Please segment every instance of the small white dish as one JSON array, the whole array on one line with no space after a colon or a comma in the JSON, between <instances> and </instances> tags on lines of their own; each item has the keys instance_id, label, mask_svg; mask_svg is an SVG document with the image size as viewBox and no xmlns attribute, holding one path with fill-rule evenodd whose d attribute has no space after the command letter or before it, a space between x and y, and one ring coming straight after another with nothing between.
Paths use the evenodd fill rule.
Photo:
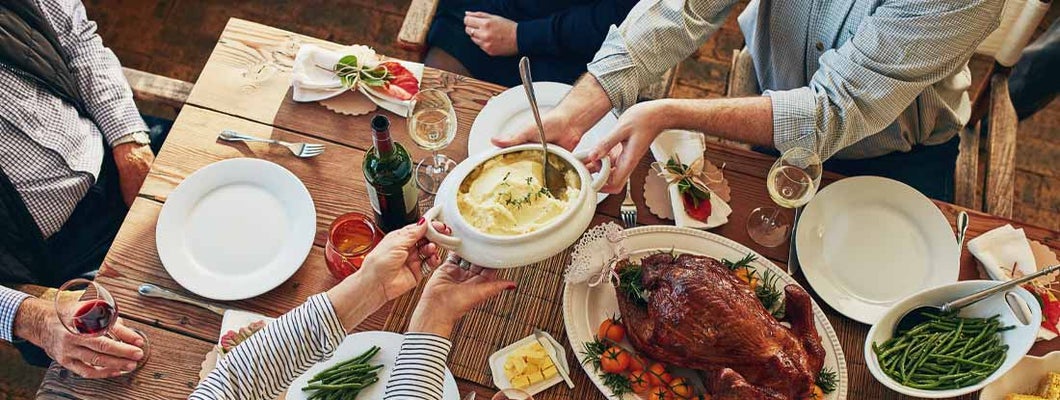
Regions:
<instances>
[{"instance_id":1,"label":"small white dish","mask_svg":"<svg viewBox=\"0 0 1060 400\"><path fill-rule=\"evenodd\" d=\"M184 288L203 297L216 300L237 300L257 296L279 286L299 269L311 249L316 229L316 215L313 201L303 183L290 171L272 162L249 158L236 158L213 163L188 176L168 197L161 210L156 227L156 244L159 257L166 271Z\"/></svg>"},{"instance_id":2,"label":"small white dish","mask_svg":"<svg viewBox=\"0 0 1060 400\"><path fill-rule=\"evenodd\" d=\"M1037 392L1041 380L1050 372L1060 372L1060 352L1052 352L1044 357L1026 356L1021 360L1007 373L992 383L983 388L979 396L979 400L1003 400L1010 393L1027 394L1033 394Z\"/></svg>"},{"instance_id":3,"label":"small white dish","mask_svg":"<svg viewBox=\"0 0 1060 400\"><path fill-rule=\"evenodd\" d=\"M534 122L527 98L523 86L516 86L508 89L489 100L475 119L470 131L468 141L468 157L496 149L489 140L496 135L513 131ZM543 115L560 103L560 102L573 87L564 83L550 82L534 82L533 85L540 112ZM608 113L585 134L573 152L577 153L590 150L617 126L617 119L614 114ZM607 198L608 193L598 193L597 204ZM594 177L600 173L593 173Z\"/></svg>"},{"instance_id":4,"label":"small white dish","mask_svg":"<svg viewBox=\"0 0 1060 400\"><path fill-rule=\"evenodd\" d=\"M499 389L505 389L514 388L505 374L504 365L508 356L521 347L537 340L532 334L499 350L490 355L489 362L493 377L495 386ZM521 389L532 396L545 390L556 384L564 381L558 370L556 375L550 378ZM562 364L566 371L570 371L567 361L564 347L548 333L544 332L543 334L551 343L556 352L559 359L554 361Z\"/></svg>"},{"instance_id":5,"label":"small white dish","mask_svg":"<svg viewBox=\"0 0 1060 400\"><path fill-rule=\"evenodd\" d=\"M860 176L843 179L824 188L808 204L802 214L795 237L799 261L808 282L823 300L845 316L866 324L876 323L898 300L925 289L937 287L958 281L959 255L954 234L944 215L928 198L911 187L895 180L872 176Z\"/></svg>"},{"instance_id":6,"label":"small white dish","mask_svg":"<svg viewBox=\"0 0 1060 400\"><path fill-rule=\"evenodd\" d=\"M995 372L977 384L953 390L925 390L906 387L886 375L882 370L876 355L872 348L872 342L881 343L893 337L893 331L896 321L909 310L922 305L939 305L997 284L997 281L963 281L957 283L921 291L894 304L870 330L864 344L864 356L868 367L875 379L891 389L906 395L923 398L948 398L974 392L990 384L1004 375L1026 354L1034 343L1042 315L1040 307L1032 294L1022 288L1016 288L1006 292L1015 294L1025 303L1031 314L1030 324L1021 324L1006 301L1004 294L997 294L961 310L960 315L965 317L988 318L998 314L1002 326L1014 326L1015 328L1001 333L1002 342L1009 346L1005 360Z\"/></svg>"},{"instance_id":7,"label":"small white dish","mask_svg":"<svg viewBox=\"0 0 1060 400\"><path fill-rule=\"evenodd\" d=\"M309 397L302 389L314 375L336 364L353 358L369 350L373 345L381 348L369 363L375 365L382 364L383 368L379 369L377 376L379 380L358 394L355 399L382 399L385 393L387 382L393 370L404 336L393 332L377 331L368 331L348 335L336 349L331 357L314 365L291 383L287 390L286 400L305 400ZM443 400L459 400L459 394L456 382L450 371L446 367L443 383Z\"/></svg>"}]
</instances>

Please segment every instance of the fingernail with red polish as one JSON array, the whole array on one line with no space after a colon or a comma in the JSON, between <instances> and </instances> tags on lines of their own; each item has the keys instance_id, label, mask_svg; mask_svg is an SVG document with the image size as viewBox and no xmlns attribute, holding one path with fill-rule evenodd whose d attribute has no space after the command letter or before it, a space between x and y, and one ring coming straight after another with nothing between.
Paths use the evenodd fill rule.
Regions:
<instances>
[{"instance_id":1,"label":"fingernail with red polish","mask_svg":"<svg viewBox=\"0 0 1060 400\"><path fill-rule=\"evenodd\" d=\"M421 225L425 223L425 219L424 217L420 217L418 221L417 220L417 225Z\"/></svg>"}]
</instances>

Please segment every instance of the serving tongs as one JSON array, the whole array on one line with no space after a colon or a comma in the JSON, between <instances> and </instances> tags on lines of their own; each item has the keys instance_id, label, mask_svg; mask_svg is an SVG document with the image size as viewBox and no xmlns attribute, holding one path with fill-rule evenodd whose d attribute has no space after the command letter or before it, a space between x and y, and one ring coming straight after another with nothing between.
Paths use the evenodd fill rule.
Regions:
<instances>
[{"instance_id":1,"label":"serving tongs","mask_svg":"<svg viewBox=\"0 0 1060 400\"><path fill-rule=\"evenodd\" d=\"M529 102L531 110L535 120L543 153L542 161L543 165L543 179L542 186L548 190L552 197L558 197L562 192L566 191L567 186L564 179L563 172L548 162L549 153L543 125L540 117L538 105L532 83L532 79L530 69L529 58L524 56L519 63L520 77Z\"/></svg>"}]
</instances>

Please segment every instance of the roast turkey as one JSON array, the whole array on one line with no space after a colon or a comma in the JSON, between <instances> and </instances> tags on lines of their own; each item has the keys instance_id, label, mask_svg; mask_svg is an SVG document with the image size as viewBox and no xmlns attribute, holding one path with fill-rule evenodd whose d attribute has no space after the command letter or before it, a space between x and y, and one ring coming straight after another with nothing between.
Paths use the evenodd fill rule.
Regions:
<instances>
[{"instance_id":1,"label":"roast turkey","mask_svg":"<svg viewBox=\"0 0 1060 400\"><path fill-rule=\"evenodd\" d=\"M790 329L780 323L765 309L748 284L741 280L722 263L708 256L657 254L641 260L640 282L646 293L639 297L619 288L618 302L630 342L639 353L666 364L699 370L715 399L802 399L809 395L823 365L825 353L813 319L811 298L801 287L794 285L785 286L786 319L791 325ZM628 265L620 268L634 268Z\"/></svg>"}]
</instances>

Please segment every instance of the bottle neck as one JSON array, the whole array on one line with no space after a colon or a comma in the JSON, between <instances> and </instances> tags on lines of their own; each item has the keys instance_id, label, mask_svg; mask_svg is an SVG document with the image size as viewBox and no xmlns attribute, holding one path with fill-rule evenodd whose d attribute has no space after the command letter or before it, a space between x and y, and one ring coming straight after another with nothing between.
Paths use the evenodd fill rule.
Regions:
<instances>
[{"instance_id":1,"label":"bottle neck","mask_svg":"<svg viewBox=\"0 0 1060 400\"><path fill-rule=\"evenodd\" d=\"M377 131L373 130L373 145L377 156L382 157L394 152L394 145L389 130Z\"/></svg>"}]
</instances>

